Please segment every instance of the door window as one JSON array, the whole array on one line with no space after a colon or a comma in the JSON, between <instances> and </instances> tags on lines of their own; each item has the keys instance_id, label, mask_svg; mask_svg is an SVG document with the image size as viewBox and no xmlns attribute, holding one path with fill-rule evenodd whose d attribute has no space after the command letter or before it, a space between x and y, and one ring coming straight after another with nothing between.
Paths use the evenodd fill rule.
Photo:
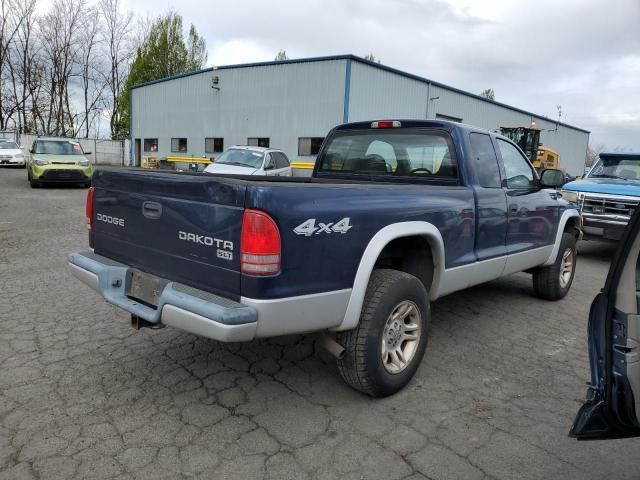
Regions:
<instances>
[{"instance_id":1,"label":"door window","mask_svg":"<svg viewBox=\"0 0 640 480\"><path fill-rule=\"evenodd\" d=\"M269 153L268 152L265 156L264 166L264 170L266 170L276 168L273 154Z\"/></svg>"},{"instance_id":2,"label":"door window","mask_svg":"<svg viewBox=\"0 0 640 480\"><path fill-rule=\"evenodd\" d=\"M283 153L279 152L273 152L270 154L274 157L275 161L275 168L278 169L287 168L290 166L289 162L287 158Z\"/></svg>"},{"instance_id":3,"label":"door window","mask_svg":"<svg viewBox=\"0 0 640 480\"><path fill-rule=\"evenodd\" d=\"M494 148L489 135L478 133L470 133L470 142L473 153L474 166L480 186L487 188L501 188L501 178L497 159Z\"/></svg>"},{"instance_id":4,"label":"door window","mask_svg":"<svg viewBox=\"0 0 640 480\"><path fill-rule=\"evenodd\" d=\"M533 188L536 184L536 180L532 168L527 160L514 145L498 138L498 143L502 158L506 176L506 184L507 188Z\"/></svg>"}]
</instances>

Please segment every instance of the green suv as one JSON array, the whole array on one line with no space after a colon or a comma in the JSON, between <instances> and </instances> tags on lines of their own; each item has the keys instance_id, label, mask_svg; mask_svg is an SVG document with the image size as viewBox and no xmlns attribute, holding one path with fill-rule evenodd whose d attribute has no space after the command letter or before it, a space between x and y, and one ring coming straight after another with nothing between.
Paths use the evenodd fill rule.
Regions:
<instances>
[{"instance_id":1,"label":"green suv","mask_svg":"<svg viewBox=\"0 0 640 480\"><path fill-rule=\"evenodd\" d=\"M73 183L80 184L86 187L90 186L93 169L90 161L85 155L91 152L83 152L80 144L74 140L38 138L33 143L27 169L28 179L32 188L49 183Z\"/></svg>"}]
</instances>

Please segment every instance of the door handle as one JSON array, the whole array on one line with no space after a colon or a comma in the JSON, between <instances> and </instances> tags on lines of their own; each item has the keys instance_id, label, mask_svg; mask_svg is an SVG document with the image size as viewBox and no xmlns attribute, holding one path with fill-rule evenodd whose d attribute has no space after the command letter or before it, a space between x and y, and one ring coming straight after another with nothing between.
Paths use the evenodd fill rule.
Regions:
<instances>
[{"instance_id":1,"label":"door handle","mask_svg":"<svg viewBox=\"0 0 640 480\"><path fill-rule=\"evenodd\" d=\"M162 211L162 206L159 202L145 201L142 205L142 213L144 217L151 219L157 219L161 217Z\"/></svg>"},{"instance_id":2,"label":"door handle","mask_svg":"<svg viewBox=\"0 0 640 480\"><path fill-rule=\"evenodd\" d=\"M518 213L518 205L516 204L511 204L509 207L509 212L514 215Z\"/></svg>"}]
</instances>

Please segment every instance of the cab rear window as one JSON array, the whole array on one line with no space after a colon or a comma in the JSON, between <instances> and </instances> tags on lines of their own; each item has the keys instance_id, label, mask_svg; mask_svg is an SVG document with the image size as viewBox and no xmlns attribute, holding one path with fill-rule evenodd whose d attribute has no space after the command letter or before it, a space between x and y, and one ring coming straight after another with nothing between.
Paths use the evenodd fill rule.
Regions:
<instances>
[{"instance_id":1,"label":"cab rear window","mask_svg":"<svg viewBox=\"0 0 640 480\"><path fill-rule=\"evenodd\" d=\"M459 176L451 141L444 133L419 130L411 131L406 129L401 131L376 131L368 132L358 131L342 133L330 139L320 161L319 171L372 176L405 177L431 177L455 179Z\"/></svg>"}]
</instances>

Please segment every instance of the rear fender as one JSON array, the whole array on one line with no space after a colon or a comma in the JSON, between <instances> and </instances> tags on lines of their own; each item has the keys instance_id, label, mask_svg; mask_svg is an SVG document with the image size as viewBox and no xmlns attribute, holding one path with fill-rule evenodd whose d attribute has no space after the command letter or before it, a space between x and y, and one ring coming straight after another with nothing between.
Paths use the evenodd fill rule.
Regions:
<instances>
[{"instance_id":1,"label":"rear fender","mask_svg":"<svg viewBox=\"0 0 640 480\"><path fill-rule=\"evenodd\" d=\"M434 273L430 296L434 297L438 290L445 263L445 255L442 237L437 227L430 223L419 221L393 223L378 231L369 242L363 254L357 270L351 294L343 322L333 330L341 331L353 329L358 324L366 291L372 271L381 252L389 242L399 238L411 236L422 236L426 238L431 248L434 267Z\"/></svg>"}]
</instances>

